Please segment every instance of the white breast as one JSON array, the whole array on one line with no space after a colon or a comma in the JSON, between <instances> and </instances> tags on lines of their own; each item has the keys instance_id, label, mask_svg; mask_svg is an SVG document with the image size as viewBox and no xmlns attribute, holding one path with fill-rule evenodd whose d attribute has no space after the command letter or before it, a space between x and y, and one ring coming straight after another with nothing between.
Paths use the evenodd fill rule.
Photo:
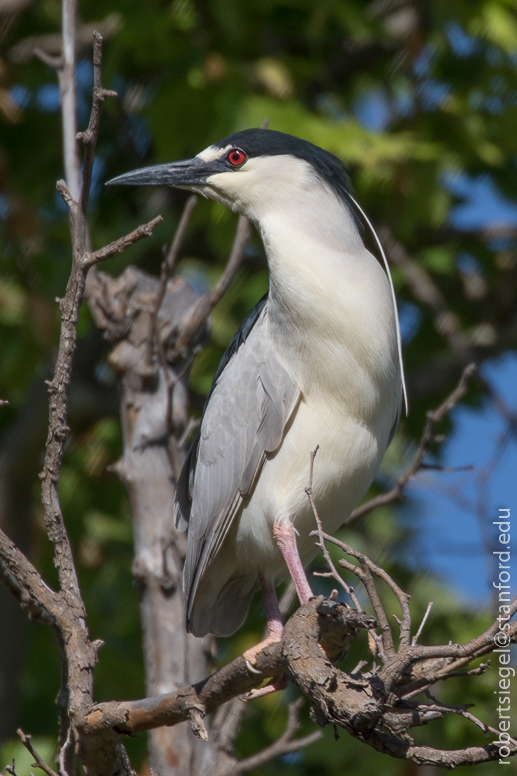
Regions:
<instances>
[{"instance_id":1,"label":"white breast","mask_svg":"<svg viewBox=\"0 0 517 776\"><path fill-rule=\"evenodd\" d=\"M396 321L388 280L381 266L364 247L350 215L341 211L341 231L335 227L332 199L326 212L327 222L315 212L275 212L262 217L259 226L268 257L271 278L268 305L269 330L283 364L302 391L302 401L279 450L265 464L255 490L235 529L235 546L240 568L258 567L272 576L284 573L285 565L273 539L272 524L279 516L291 516L299 534L298 544L303 562L315 555L314 539L308 537L315 524L305 491L308 484L310 453L319 445L314 472L314 496L326 531L333 532L361 500L378 469L400 406L401 382L397 348ZM330 223L332 234L324 226Z\"/></svg>"}]
</instances>

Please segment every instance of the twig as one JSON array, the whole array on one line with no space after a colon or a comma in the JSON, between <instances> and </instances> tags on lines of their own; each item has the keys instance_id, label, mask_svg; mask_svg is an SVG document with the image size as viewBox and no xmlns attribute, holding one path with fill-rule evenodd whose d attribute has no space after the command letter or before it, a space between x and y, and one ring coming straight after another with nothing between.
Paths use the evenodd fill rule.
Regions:
<instances>
[{"instance_id":1,"label":"twig","mask_svg":"<svg viewBox=\"0 0 517 776\"><path fill-rule=\"evenodd\" d=\"M430 613L432 607L434 603L429 601L428 606L420 625L416 633L412 639L411 645L414 646L416 645L423 629Z\"/></svg>"},{"instance_id":2,"label":"twig","mask_svg":"<svg viewBox=\"0 0 517 776\"><path fill-rule=\"evenodd\" d=\"M314 572L314 576L327 577L331 577L344 589L352 601L355 608L361 613L363 610L358 600L353 587L349 586L336 569L325 544L322 524L316 506L313 495L313 479L314 461L318 451L319 445L311 452L310 457L309 486L305 488L317 526L317 533L319 541L315 544L321 549L324 558L330 570L330 573L322 573Z\"/></svg>"},{"instance_id":3,"label":"twig","mask_svg":"<svg viewBox=\"0 0 517 776\"><path fill-rule=\"evenodd\" d=\"M92 253L85 253L82 258L82 265L87 268L106 260L117 254L122 252L140 240L151 235L155 226L162 222L163 218L159 215L147 223L139 226L134 230L128 234L97 250Z\"/></svg>"},{"instance_id":4,"label":"twig","mask_svg":"<svg viewBox=\"0 0 517 776\"><path fill-rule=\"evenodd\" d=\"M255 769L269 762L275 758L291 753L296 752L319 739L324 734L320 731L315 731L308 735L298 739L293 738L300 725L299 720L299 710L303 701L301 698L296 701L289 704L288 711L288 720L286 728L283 734L272 744L256 754L242 760L227 770L225 776L237 776Z\"/></svg>"},{"instance_id":5,"label":"twig","mask_svg":"<svg viewBox=\"0 0 517 776\"><path fill-rule=\"evenodd\" d=\"M197 195L190 195L187 199L175 234L166 257L161 267L162 301L165 294L167 279L171 274L175 266L177 259L192 212L198 201Z\"/></svg>"},{"instance_id":6,"label":"twig","mask_svg":"<svg viewBox=\"0 0 517 776\"><path fill-rule=\"evenodd\" d=\"M58 56L53 55L46 52L39 47L34 47L33 52L34 56L42 62L53 69L60 70L63 66L63 59L62 55Z\"/></svg>"},{"instance_id":7,"label":"twig","mask_svg":"<svg viewBox=\"0 0 517 776\"><path fill-rule=\"evenodd\" d=\"M20 738L23 745L29 752L35 760L32 767L37 767L44 771L49 776L59 776L51 767L46 764L32 744L32 736L24 733L22 729L18 729L17 733Z\"/></svg>"},{"instance_id":8,"label":"twig","mask_svg":"<svg viewBox=\"0 0 517 776\"><path fill-rule=\"evenodd\" d=\"M360 556L361 569L346 560L341 559L338 564L345 568L358 576L362 581L371 603L381 631L381 643L376 639L380 654L383 660L395 654L395 649L391 629L385 612L377 591L372 574L365 556Z\"/></svg>"},{"instance_id":9,"label":"twig","mask_svg":"<svg viewBox=\"0 0 517 776\"><path fill-rule=\"evenodd\" d=\"M467 709L476 705L474 703L458 705L447 704L439 701L428 689L425 694L434 703L429 706L425 706L425 708L443 710L460 715L472 722L482 730L487 738L489 732L493 734L499 738L500 731L481 721ZM517 746L517 741L510 736L509 740Z\"/></svg>"},{"instance_id":10,"label":"twig","mask_svg":"<svg viewBox=\"0 0 517 776\"><path fill-rule=\"evenodd\" d=\"M117 93L111 90L107 90L102 87L101 71L102 55L102 37L99 32L93 31L94 40L93 47L93 62L94 80L92 109L88 127L86 131L77 133L76 140L82 142L84 149L84 154L81 187L80 191L79 204L84 217L87 212L93 168L95 147L97 142L101 110L103 104L107 97L116 97ZM83 227L86 229L86 222Z\"/></svg>"},{"instance_id":11,"label":"twig","mask_svg":"<svg viewBox=\"0 0 517 776\"><path fill-rule=\"evenodd\" d=\"M365 555L357 551L345 543L323 532L323 538L339 547L347 554L359 560L361 568L345 559L339 560L339 565L357 576L364 584L383 633L387 652L393 652L394 648L389 624L374 584L372 574L385 582L395 595L401 608L403 619L399 621L400 629L400 648L409 645L410 638L411 620L409 608L409 597L395 582L387 572L379 567Z\"/></svg>"},{"instance_id":12,"label":"twig","mask_svg":"<svg viewBox=\"0 0 517 776\"><path fill-rule=\"evenodd\" d=\"M472 363L465 367L457 386L437 408L427 413L427 421L411 465L399 478L395 486L389 491L373 498L353 511L345 523L347 525L379 507L395 502L403 497L405 488L408 483L422 467L423 461L435 438L435 427L456 405L464 395L467 389L469 379L476 369L476 365Z\"/></svg>"},{"instance_id":13,"label":"twig","mask_svg":"<svg viewBox=\"0 0 517 776\"><path fill-rule=\"evenodd\" d=\"M205 294L192 310L176 343L176 349L180 354L186 351L188 345L207 320L212 310L220 300L230 284L242 259L245 246L251 232L249 221L243 216L239 216L235 237L230 256L224 271L216 286Z\"/></svg>"},{"instance_id":14,"label":"twig","mask_svg":"<svg viewBox=\"0 0 517 776\"><path fill-rule=\"evenodd\" d=\"M173 374L168 366L164 348L164 343L160 334L158 321L159 313L166 295L168 282L178 256L192 212L197 203L198 199L196 195L190 195L185 203L182 214L165 260L162 262L158 292L156 296L152 320L152 341L153 347L150 352L152 357L154 351L156 352L167 387L167 395L166 416L170 439L174 436L173 419L173 394L176 386L183 374ZM183 373L190 367L190 363L184 365ZM169 454L172 465L173 455L169 447ZM181 442L178 447L181 449Z\"/></svg>"}]
</instances>

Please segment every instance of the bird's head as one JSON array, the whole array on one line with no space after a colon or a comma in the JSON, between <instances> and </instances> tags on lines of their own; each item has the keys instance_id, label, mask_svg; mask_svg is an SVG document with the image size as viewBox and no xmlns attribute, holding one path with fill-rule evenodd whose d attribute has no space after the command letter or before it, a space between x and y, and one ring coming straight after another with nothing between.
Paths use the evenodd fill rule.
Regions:
<instances>
[{"instance_id":1,"label":"bird's head","mask_svg":"<svg viewBox=\"0 0 517 776\"><path fill-rule=\"evenodd\" d=\"M343 163L330 153L306 141L277 131L265 129L249 129L237 133L209 146L192 159L147 167L124 174L109 181L106 185L165 185L190 190L221 203L255 221L259 221L266 211L281 207L289 200L298 199L305 192L308 198L317 194L318 189L324 188L348 204L348 179Z\"/></svg>"}]
</instances>

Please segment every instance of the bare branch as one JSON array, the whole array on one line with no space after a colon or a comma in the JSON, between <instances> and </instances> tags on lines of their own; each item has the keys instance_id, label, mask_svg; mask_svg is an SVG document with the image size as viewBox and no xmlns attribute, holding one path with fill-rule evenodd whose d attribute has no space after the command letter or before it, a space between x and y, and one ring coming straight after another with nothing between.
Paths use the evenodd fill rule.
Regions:
<instances>
[{"instance_id":1,"label":"bare branch","mask_svg":"<svg viewBox=\"0 0 517 776\"><path fill-rule=\"evenodd\" d=\"M281 658L281 643L278 642L265 648L257 657L256 669L258 674L249 672L243 657L239 657L206 679L194 685L185 687L172 694L157 696L136 701L99 703L93 706L84 719L82 726L83 736L93 736L101 734L110 728L124 734L129 734L148 730L165 725L174 725L188 719L192 708L203 709L205 715L211 712L230 699L246 693L259 685L267 678L279 676L283 673Z\"/></svg>"},{"instance_id":2,"label":"bare branch","mask_svg":"<svg viewBox=\"0 0 517 776\"><path fill-rule=\"evenodd\" d=\"M416 645L424 627L430 613L431 609L433 605L433 602L429 602L428 606L425 613L420 625L416 633L412 639L411 645L414 646Z\"/></svg>"},{"instance_id":3,"label":"bare branch","mask_svg":"<svg viewBox=\"0 0 517 776\"><path fill-rule=\"evenodd\" d=\"M165 294L167 281L171 274L175 266L179 252L181 248L187 227L194 208L198 201L197 195L190 195L186 201L173 239L166 257L161 267L161 273L160 280L161 284L160 295L158 298L157 309L159 310Z\"/></svg>"},{"instance_id":4,"label":"bare branch","mask_svg":"<svg viewBox=\"0 0 517 776\"><path fill-rule=\"evenodd\" d=\"M319 446L310 454L310 461L309 484L305 491L308 497L317 527L317 533L319 540L316 544L321 549L324 558L330 569L330 574L322 574L315 571L315 576L331 576L345 591L349 596L358 612L364 611L363 610L352 587L350 587L336 569L324 542L323 528L316 506L313 495L313 478L314 462Z\"/></svg>"},{"instance_id":5,"label":"bare branch","mask_svg":"<svg viewBox=\"0 0 517 776\"><path fill-rule=\"evenodd\" d=\"M86 613L80 592L69 540L61 511L57 487L60 474L65 440L69 431L67 423L67 398L77 337L76 329L89 263L85 258L88 239L85 213L101 104L107 93L95 94L89 131L81 200L77 202L78 190L76 175L77 149L75 143L75 93L74 70L75 65L74 34L76 9L75 0L63 0L63 67L59 73L65 138L65 158L68 183L59 180L57 187L69 209L73 250L72 267L64 298L60 300L61 326L58 350L53 378L49 383L49 422L43 470L41 474L41 495L47 532L54 549L54 561L58 572L60 591L55 593L46 585L39 574L6 536L0 532L0 573L9 588L34 619L52 623L55 628L62 655L62 686L58 698L60 713L60 771L63 776L71 776L75 771L75 757L79 750L76 729L78 721L93 702L93 671L100 642L90 643L86 620ZM88 741L81 748L81 756L91 776L105 775L117 772L129 776L131 768L117 738L112 736L102 749L88 749ZM96 260L107 257L146 235L159 218L149 225L145 225L129 236L94 254ZM100 83L100 36L96 36L96 82ZM74 129L73 143L69 142L70 128Z\"/></svg>"},{"instance_id":6,"label":"bare branch","mask_svg":"<svg viewBox=\"0 0 517 776\"><path fill-rule=\"evenodd\" d=\"M33 50L34 56L42 62L53 69L58 70L62 68L63 64L63 60L62 56L57 56L46 53L45 51L38 47L35 47Z\"/></svg>"},{"instance_id":7,"label":"bare branch","mask_svg":"<svg viewBox=\"0 0 517 776\"><path fill-rule=\"evenodd\" d=\"M212 310L222 297L232 280L242 259L245 246L251 231L248 219L243 216L239 216L237 228L231 253L227 264L222 276L214 288L207 292L194 307L176 343L176 348L179 353L183 353L195 335L206 322Z\"/></svg>"},{"instance_id":8,"label":"bare branch","mask_svg":"<svg viewBox=\"0 0 517 776\"><path fill-rule=\"evenodd\" d=\"M111 257L126 250L126 249L140 240L151 235L155 226L162 222L163 218L159 215L147 223L139 226L133 231L98 250L91 253L84 254L82 261L83 266L87 268L106 260Z\"/></svg>"},{"instance_id":9,"label":"bare branch","mask_svg":"<svg viewBox=\"0 0 517 776\"><path fill-rule=\"evenodd\" d=\"M427 413L427 421L411 465L400 477L394 487L389 491L373 498L354 510L345 522L347 525L377 508L394 502L403 498L405 488L408 483L422 467L424 459L435 439L435 429L437 425L456 405L464 395L467 389L469 379L476 369L476 365L472 363L464 368L459 382L455 388L437 408Z\"/></svg>"},{"instance_id":10,"label":"bare branch","mask_svg":"<svg viewBox=\"0 0 517 776\"><path fill-rule=\"evenodd\" d=\"M78 202L80 190L80 164L79 153L76 139L77 125L77 98L75 78L76 52L77 0L62 0L62 18L61 55L57 72L60 92L65 178L72 197Z\"/></svg>"},{"instance_id":11,"label":"bare branch","mask_svg":"<svg viewBox=\"0 0 517 776\"><path fill-rule=\"evenodd\" d=\"M192 212L199 198L195 195L191 195L187 199L169 250L165 259L162 263L158 290L156 297L152 319L152 348L157 354L161 369L167 384L167 400L165 410L168 428L168 439L174 438L175 434L173 415L173 401L174 391L178 383L188 371L197 349L193 349L192 353L180 370L173 373L168 364L163 339L160 335L159 314L166 296L168 284L180 250ZM188 423L180 440L177 446L180 452L189 438L193 423ZM169 453L172 463L175 456L169 444ZM187 426L191 430L187 434ZM183 436L185 439L182 444Z\"/></svg>"},{"instance_id":12,"label":"bare branch","mask_svg":"<svg viewBox=\"0 0 517 776\"><path fill-rule=\"evenodd\" d=\"M458 317L448 306L447 302L443 295L423 266L412 259L402 244L396 240L388 225L384 225L379 230L379 235L386 249L390 262L399 268L416 299L429 308L434 314L434 322L436 330L446 339L452 351L460 362L465 364L474 359L475 354L469 346Z\"/></svg>"},{"instance_id":13,"label":"bare branch","mask_svg":"<svg viewBox=\"0 0 517 776\"><path fill-rule=\"evenodd\" d=\"M102 87L101 71L102 57L102 37L99 32L94 31L93 36L94 40L93 49L94 82L92 108L89 124L86 131L77 133L75 140L81 141L84 147L84 154L81 186L79 200L81 211L86 216L91 185L95 149L97 141L101 110L103 104L107 97L116 97L117 93L111 90L107 90ZM83 227L86 229L86 222Z\"/></svg>"},{"instance_id":14,"label":"bare branch","mask_svg":"<svg viewBox=\"0 0 517 776\"><path fill-rule=\"evenodd\" d=\"M20 738L23 745L29 752L35 760L33 767L38 767L48 775L46 776L59 776L52 768L46 764L32 744L32 736L25 734L22 729L18 729L17 733Z\"/></svg>"},{"instance_id":15,"label":"bare branch","mask_svg":"<svg viewBox=\"0 0 517 776\"><path fill-rule=\"evenodd\" d=\"M0 530L0 576L23 608L25 609L32 620L48 624L55 624L58 613L62 607L61 595L48 587L39 573L31 563L7 536L4 532Z\"/></svg>"},{"instance_id":16,"label":"bare branch","mask_svg":"<svg viewBox=\"0 0 517 776\"><path fill-rule=\"evenodd\" d=\"M315 731L308 735L298 739L293 738L300 725L299 718L299 712L302 702L302 698L296 701L289 704L288 711L288 719L286 728L284 732L277 740L260 752L243 760L226 770L225 776L237 776L255 769L278 757L291 753L296 752L321 738L322 734L321 731Z\"/></svg>"},{"instance_id":17,"label":"bare branch","mask_svg":"<svg viewBox=\"0 0 517 776\"><path fill-rule=\"evenodd\" d=\"M498 759L497 744L451 751L415 746L397 735L410 727L426 724L446 712L460 713L477 725L480 721L470 717L466 707L415 704L407 700L408 683L400 684L414 663L422 664L425 673L429 658L459 656L464 660L472 660L482 648L494 649L493 634L499 626L497 620L485 633L463 645L445 645L438 647L403 646L396 655L388 655L386 664L380 673L347 674L334 667L327 656L345 650L361 628L372 629L375 620L338 602L319 597L300 608L285 626L282 642L267 647L257 658L258 675L250 674L243 658L239 658L204 681L184 688L172 695L152 697L139 701L96 704L82 721L82 735L92 742L110 730L128 734L164 725L173 725L192 716L195 708L198 721L226 701L258 685L265 678L286 673L312 701L314 720L319 724L334 724L345 728L350 734L386 754L422 764L432 764L447 768ZM368 570L390 584L390 577L364 556L354 552ZM230 773L243 772L257 766L258 760L247 760L229 765ZM257 757L268 758L278 749L268 748ZM508 635L513 639L517 637L517 623L513 623ZM457 662L449 660L442 670L450 672ZM386 734L377 728L382 724L398 734ZM291 725L282 738L282 746L293 730ZM431 660L428 667L432 670L437 660ZM517 745L509 753L517 753ZM517 598L511 608L517 608Z\"/></svg>"}]
</instances>

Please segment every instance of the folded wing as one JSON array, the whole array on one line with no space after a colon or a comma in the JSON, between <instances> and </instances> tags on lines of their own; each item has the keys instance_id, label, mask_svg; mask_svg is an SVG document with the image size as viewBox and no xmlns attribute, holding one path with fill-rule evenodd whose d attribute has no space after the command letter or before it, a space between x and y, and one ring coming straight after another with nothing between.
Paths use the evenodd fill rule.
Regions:
<instances>
[{"instance_id":1,"label":"folded wing","mask_svg":"<svg viewBox=\"0 0 517 776\"><path fill-rule=\"evenodd\" d=\"M184 573L184 588L187 605L187 625L190 624L197 589L205 571L218 552L234 520L238 518L243 501L251 492L268 454L274 453L281 444L287 425L300 399L300 391L279 361L269 333L267 314L267 300L263 299L243 322L223 358L208 398L198 434L183 468L178 485L175 505L176 525L188 525L188 545Z\"/></svg>"}]
</instances>

